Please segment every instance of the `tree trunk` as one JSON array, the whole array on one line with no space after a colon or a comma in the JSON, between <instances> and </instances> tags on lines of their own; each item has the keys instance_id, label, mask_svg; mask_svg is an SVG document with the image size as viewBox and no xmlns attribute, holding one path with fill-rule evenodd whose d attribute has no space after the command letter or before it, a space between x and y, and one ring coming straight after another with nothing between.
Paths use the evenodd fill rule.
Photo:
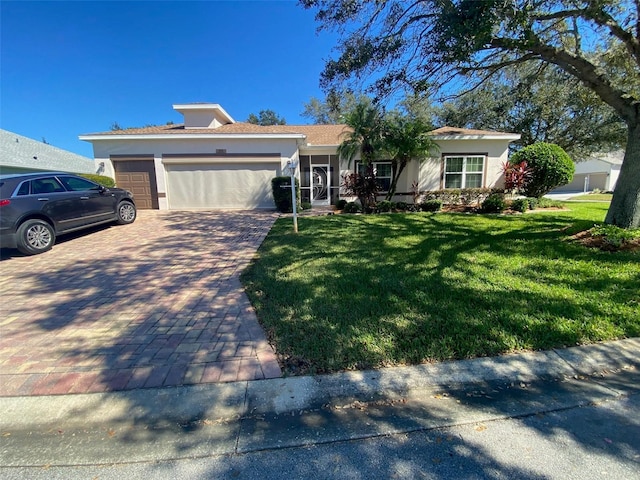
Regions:
<instances>
[{"instance_id":1,"label":"tree trunk","mask_svg":"<svg viewBox=\"0 0 640 480\"><path fill-rule=\"evenodd\" d=\"M405 168L407 164L407 161L399 161L396 163L392 163L392 177L390 185L389 190L386 195L385 200L392 201L392 198L395 194L397 187L397 183L401 173L402 173Z\"/></svg>"},{"instance_id":2,"label":"tree trunk","mask_svg":"<svg viewBox=\"0 0 640 480\"><path fill-rule=\"evenodd\" d=\"M629 125L627 144L624 159L615 189L610 207L606 216L605 223L617 226L623 228L640 228L640 123Z\"/></svg>"}]
</instances>

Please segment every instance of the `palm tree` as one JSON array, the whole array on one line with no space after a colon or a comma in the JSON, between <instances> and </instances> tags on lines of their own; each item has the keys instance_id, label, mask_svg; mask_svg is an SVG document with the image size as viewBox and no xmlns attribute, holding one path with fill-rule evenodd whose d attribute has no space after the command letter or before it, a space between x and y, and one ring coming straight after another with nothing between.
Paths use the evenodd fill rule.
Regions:
<instances>
[{"instance_id":1,"label":"palm tree","mask_svg":"<svg viewBox=\"0 0 640 480\"><path fill-rule=\"evenodd\" d=\"M381 151L383 146L383 128L384 124L382 112L366 97L361 97L355 107L345 115L345 123L350 129L344 131L345 138L338 147L337 152L339 156L347 160L350 166L354 158L359 152L362 164L366 166L366 171L362 174L356 169L355 173L345 178L343 186L358 197L365 213L376 203L376 197L379 187L375 179L375 173L373 169L373 162Z\"/></svg>"},{"instance_id":2,"label":"palm tree","mask_svg":"<svg viewBox=\"0 0 640 480\"><path fill-rule=\"evenodd\" d=\"M360 151L362 164L370 165L382 147L383 143L383 117L381 112L368 98L362 97L352 110L345 115L345 123L351 129L344 131L345 138L342 143L338 146L337 153L350 163Z\"/></svg>"},{"instance_id":3,"label":"palm tree","mask_svg":"<svg viewBox=\"0 0 640 480\"><path fill-rule=\"evenodd\" d=\"M384 129L384 151L388 154L391 161L392 176L386 199L390 201L395 193L400 175L411 160L423 160L431 156L440 149L428 134L432 126L419 118L404 117L396 114L386 117Z\"/></svg>"}]
</instances>

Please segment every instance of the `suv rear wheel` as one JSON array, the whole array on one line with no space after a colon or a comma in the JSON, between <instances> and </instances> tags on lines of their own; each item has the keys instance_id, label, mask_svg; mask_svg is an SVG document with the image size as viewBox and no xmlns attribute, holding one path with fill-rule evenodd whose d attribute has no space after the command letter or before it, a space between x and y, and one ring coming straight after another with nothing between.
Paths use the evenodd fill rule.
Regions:
<instances>
[{"instance_id":1,"label":"suv rear wheel","mask_svg":"<svg viewBox=\"0 0 640 480\"><path fill-rule=\"evenodd\" d=\"M32 255L42 253L51 249L55 241L55 233L51 225L44 220L36 219L30 219L21 224L17 230L17 247L20 252L27 255Z\"/></svg>"}]
</instances>

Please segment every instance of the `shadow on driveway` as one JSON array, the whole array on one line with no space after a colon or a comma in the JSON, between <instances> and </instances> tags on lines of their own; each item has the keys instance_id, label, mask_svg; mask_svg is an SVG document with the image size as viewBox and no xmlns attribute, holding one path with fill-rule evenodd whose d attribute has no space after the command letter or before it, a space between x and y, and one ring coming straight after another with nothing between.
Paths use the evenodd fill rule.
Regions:
<instances>
[{"instance_id":1,"label":"shadow on driveway","mask_svg":"<svg viewBox=\"0 0 640 480\"><path fill-rule=\"evenodd\" d=\"M14 251L2 251L0 290L5 304L0 322L3 334L0 340L0 396L78 393L125 390L137 388L234 381L278 377L280 371L273 351L240 284L239 275L252 258L277 217L273 212L176 212L142 211L134 225L103 227L62 239L50 252L35 256L22 256Z\"/></svg>"}]
</instances>

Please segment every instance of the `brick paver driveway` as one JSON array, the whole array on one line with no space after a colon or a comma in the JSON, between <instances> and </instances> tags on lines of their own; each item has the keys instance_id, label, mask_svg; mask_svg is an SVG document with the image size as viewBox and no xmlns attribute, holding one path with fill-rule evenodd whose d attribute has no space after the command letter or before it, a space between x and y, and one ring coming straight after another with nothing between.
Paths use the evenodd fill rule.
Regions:
<instances>
[{"instance_id":1,"label":"brick paver driveway","mask_svg":"<svg viewBox=\"0 0 640 480\"><path fill-rule=\"evenodd\" d=\"M240 284L239 275L251 259L277 217L273 212L186 212L142 211L133 225L102 227L62 240L46 253L28 258L15 251L4 251L0 263L0 396L101 392L141 388L271 378L282 375L274 353Z\"/></svg>"}]
</instances>

